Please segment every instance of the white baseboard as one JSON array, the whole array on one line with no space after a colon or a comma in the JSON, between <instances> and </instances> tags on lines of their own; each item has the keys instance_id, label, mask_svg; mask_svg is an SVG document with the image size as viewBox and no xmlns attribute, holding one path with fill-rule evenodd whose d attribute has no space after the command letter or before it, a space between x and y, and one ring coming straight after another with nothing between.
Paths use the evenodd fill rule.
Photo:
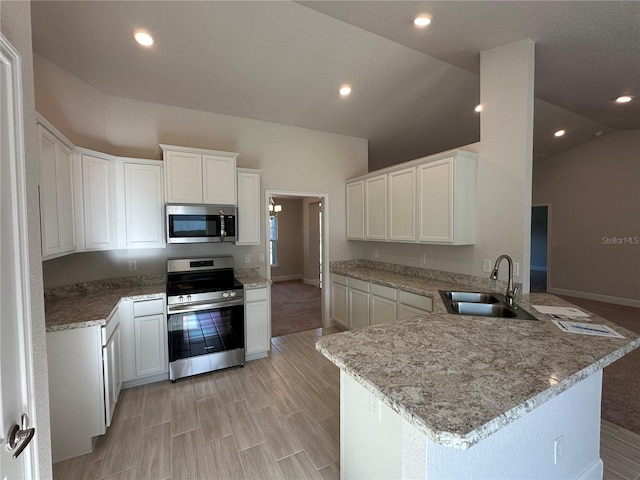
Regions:
<instances>
[{"instance_id":1,"label":"white baseboard","mask_svg":"<svg viewBox=\"0 0 640 480\"><path fill-rule=\"evenodd\" d=\"M318 279L311 279L303 278L303 283L309 285L315 286L316 287L320 287L320 280Z\"/></svg>"},{"instance_id":2,"label":"white baseboard","mask_svg":"<svg viewBox=\"0 0 640 480\"><path fill-rule=\"evenodd\" d=\"M586 292L576 291L551 287L547 289L547 293L570 296L597 301L615 304L640 308L640 300L598 294Z\"/></svg>"},{"instance_id":3,"label":"white baseboard","mask_svg":"<svg viewBox=\"0 0 640 480\"><path fill-rule=\"evenodd\" d=\"M303 275L298 274L294 274L292 275L285 275L274 277L271 278L272 282L276 282L294 280L299 280L303 279Z\"/></svg>"}]
</instances>

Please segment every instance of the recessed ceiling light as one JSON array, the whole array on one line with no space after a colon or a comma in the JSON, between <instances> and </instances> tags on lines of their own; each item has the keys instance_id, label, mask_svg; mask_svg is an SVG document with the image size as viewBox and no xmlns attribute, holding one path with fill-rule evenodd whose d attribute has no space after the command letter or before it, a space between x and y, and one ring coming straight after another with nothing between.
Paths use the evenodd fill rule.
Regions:
<instances>
[{"instance_id":1,"label":"recessed ceiling light","mask_svg":"<svg viewBox=\"0 0 640 480\"><path fill-rule=\"evenodd\" d=\"M554 136L556 137L560 137L564 135L565 135L566 131L562 129L561 129L554 132Z\"/></svg>"},{"instance_id":2,"label":"recessed ceiling light","mask_svg":"<svg viewBox=\"0 0 640 480\"><path fill-rule=\"evenodd\" d=\"M348 96L350 95L352 91L352 87L349 85L345 85L347 84L343 85L339 88L339 94L344 97Z\"/></svg>"},{"instance_id":3,"label":"recessed ceiling light","mask_svg":"<svg viewBox=\"0 0 640 480\"><path fill-rule=\"evenodd\" d=\"M632 101L633 99L633 97L629 95L625 95L618 97L615 101L618 103L627 103Z\"/></svg>"},{"instance_id":4,"label":"recessed ceiling light","mask_svg":"<svg viewBox=\"0 0 640 480\"><path fill-rule=\"evenodd\" d=\"M154 40L150 33L144 30L136 30L133 35L136 42L143 46L148 47L153 45L154 44Z\"/></svg>"},{"instance_id":5,"label":"recessed ceiling light","mask_svg":"<svg viewBox=\"0 0 640 480\"><path fill-rule=\"evenodd\" d=\"M423 14L416 16L413 21L414 25L422 28L428 26L431 22L431 16Z\"/></svg>"},{"instance_id":6,"label":"recessed ceiling light","mask_svg":"<svg viewBox=\"0 0 640 480\"><path fill-rule=\"evenodd\" d=\"M484 109L483 108L482 104L478 104L474 109L474 111L479 113L480 112Z\"/></svg>"}]
</instances>

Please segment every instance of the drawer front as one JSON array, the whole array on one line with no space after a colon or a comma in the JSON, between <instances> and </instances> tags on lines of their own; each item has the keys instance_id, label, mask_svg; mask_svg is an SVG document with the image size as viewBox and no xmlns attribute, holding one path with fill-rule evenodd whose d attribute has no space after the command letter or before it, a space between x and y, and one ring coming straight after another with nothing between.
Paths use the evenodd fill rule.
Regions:
<instances>
[{"instance_id":1,"label":"drawer front","mask_svg":"<svg viewBox=\"0 0 640 480\"><path fill-rule=\"evenodd\" d=\"M349 278L349 288L352 289L359 290L363 292L369 292L369 282L353 278Z\"/></svg>"},{"instance_id":2,"label":"drawer front","mask_svg":"<svg viewBox=\"0 0 640 480\"><path fill-rule=\"evenodd\" d=\"M245 290L244 294L245 298L245 302L249 302L262 301L267 300L267 288L257 288L253 289Z\"/></svg>"},{"instance_id":3,"label":"drawer front","mask_svg":"<svg viewBox=\"0 0 640 480\"><path fill-rule=\"evenodd\" d=\"M372 283L370 285L370 293L373 295L395 301L397 298L397 289Z\"/></svg>"},{"instance_id":4,"label":"drawer front","mask_svg":"<svg viewBox=\"0 0 640 480\"><path fill-rule=\"evenodd\" d=\"M338 274L333 274L332 272L331 277L331 281L338 284L346 286L348 285L348 277Z\"/></svg>"},{"instance_id":5,"label":"drawer front","mask_svg":"<svg viewBox=\"0 0 640 480\"><path fill-rule=\"evenodd\" d=\"M133 302L134 317L144 316L164 313L164 303L165 303L163 298L157 298L159 299L143 300L137 300Z\"/></svg>"},{"instance_id":6,"label":"drawer front","mask_svg":"<svg viewBox=\"0 0 640 480\"><path fill-rule=\"evenodd\" d=\"M398 295L398 299L400 303L419 309L429 311L433 311L433 302L432 298L424 296L414 294L409 292L403 291L399 291Z\"/></svg>"}]
</instances>

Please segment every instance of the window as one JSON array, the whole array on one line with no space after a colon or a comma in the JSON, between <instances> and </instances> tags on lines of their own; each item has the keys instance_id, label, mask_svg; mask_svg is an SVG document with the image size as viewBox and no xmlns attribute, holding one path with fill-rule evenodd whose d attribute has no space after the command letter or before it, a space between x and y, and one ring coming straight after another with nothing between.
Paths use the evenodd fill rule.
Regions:
<instances>
[{"instance_id":1,"label":"window","mask_svg":"<svg viewBox=\"0 0 640 480\"><path fill-rule=\"evenodd\" d=\"M270 265L273 266L277 265L277 252L278 230L278 216L271 216L270 219Z\"/></svg>"}]
</instances>

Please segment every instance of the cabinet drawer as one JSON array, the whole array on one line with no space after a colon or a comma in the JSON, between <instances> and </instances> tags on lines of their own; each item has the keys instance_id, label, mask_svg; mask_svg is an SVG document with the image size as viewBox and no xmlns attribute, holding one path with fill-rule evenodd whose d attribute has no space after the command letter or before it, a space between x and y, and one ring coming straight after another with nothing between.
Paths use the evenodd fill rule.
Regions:
<instances>
[{"instance_id":1,"label":"cabinet drawer","mask_svg":"<svg viewBox=\"0 0 640 480\"><path fill-rule=\"evenodd\" d=\"M331 274L331 281L338 284L346 286L348 285L348 277L338 274Z\"/></svg>"},{"instance_id":2,"label":"cabinet drawer","mask_svg":"<svg viewBox=\"0 0 640 480\"><path fill-rule=\"evenodd\" d=\"M246 302L251 302L262 301L267 300L267 288L257 288L255 289L249 289L244 292Z\"/></svg>"},{"instance_id":3,"label":"cabinet drawer","mask_svg":"<svg viewBox=\"0 0 640 480\"><path fill-rule=\"evenodd\" d=\"M433 300L429 297L419 295L404 291L398 291L398 299L399 303L413 307L419 309L429 311L433 311Z\"/></svg>"},{"instance_id":4,"label":"cabinet drawer","mask_svg":"<svg viewBox=\"0 0 640 480\"><path fill-rule=\"evenodd\" d=\"M370 285L370 293L373 295L395 301L397 297L397 289L372 283Z\"/></svg>"},{"instance_id":5,"label":"cabinet drawer","mask_svg":"<svg viewBox=\"0 0 640 480\"><path fill-rule=\"evenodd\" d=\"M369 282L353 278L349 278L349 288L352 289L359 290L363 292L369 292Z\"/></svg>"},{"instance_id":6,"label":"cabinet drawer","mask_svg":"<svg viewBox=\"0 0 640 480\"><path fill-rule=\"evenodd\" d=\"M157 298L159 299L143 300L134 301L133 305L134 317L144 316L158 314L162 314L164 311L164 298Z\"/></svg>"}]
</instances>

